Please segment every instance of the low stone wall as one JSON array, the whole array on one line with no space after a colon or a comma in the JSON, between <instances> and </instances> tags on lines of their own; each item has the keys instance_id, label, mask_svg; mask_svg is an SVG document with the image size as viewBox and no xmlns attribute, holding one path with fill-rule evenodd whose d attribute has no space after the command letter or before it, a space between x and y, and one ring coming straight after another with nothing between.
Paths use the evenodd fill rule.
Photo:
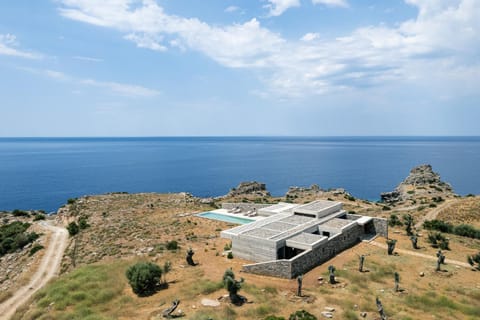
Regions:
<instances>
[{"instance_id":1,"label":"low stone wall","mask_svg":"<svg viewBox=\"0 0 480 320\"><path fill-rule=\"evenodd\" d=\"M291 269L291 260L275 260L273 261L244 265L242 270L249 273L268 276L284 278L290 279L292 274Z\"/></svg>"},{"instance_id":2,"label":"low stone wall","mask_svg":"<svg viewBox=\"0 0 480 320\"><path fill-rule=\"evenodd\" d=\"M222 209L230 210L239 207L243 211L247 211L251 210L255 208L258 210L272 205L273 204L265 204L247 203L222 203Z\"/></svg>"}]
</instances>

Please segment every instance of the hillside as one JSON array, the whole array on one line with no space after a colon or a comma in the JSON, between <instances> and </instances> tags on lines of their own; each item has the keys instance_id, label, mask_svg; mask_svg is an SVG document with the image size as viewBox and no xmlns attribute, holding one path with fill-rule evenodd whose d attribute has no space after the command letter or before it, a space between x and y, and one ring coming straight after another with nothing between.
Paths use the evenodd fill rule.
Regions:
<instances>
[{"instance_id":1,"label":"hillside","mask_svg":"<svg viewBox=\"0 0 480 320\"><path fill-rule=\"evenodd\" d=\"M333 317L337 319L378 319L374 297L380 298L390 319L475 319L480 317L480 272L472 271L466 263L466 255L480 251L480 240L470 239L450 235L450 250L445 252L447 263L440 272L435 272L436 252L426 241L427 231L419 230L419 249L414 250L403 227L390 228L390 237L397 240L397 255L387 256L384 239L378 237L373 243L361 243L303 276L304 297L296 297L297 281L272 278L241 273L241 266L247 262L237 258L228 259L224 251L229 242L219 237L220 231L233 226L228 223L196 217L194 213L211 210L224 202L261 202L272 203L283 201L302 203L317 199L338 200L344 202L346 210L376 216L390 217L392 213L401 218L404 213L411 213L416 222L441 216L445 210L461 207L468 208L473 220L478 198L460 198L450 189L442 193L434 187L446 189L444 182L426 180L429 187L416 183L409 186L408 198L386 203L375 203L354 198L344 190L323 190L317 186L291 188L284 198L272 198L264 187L258 188L249 183L244 192L238 187L229 196L213 199L199 199L187 194L111 194L85 197L72 201L59 211L57 219L65 224L84 218L89 226L70 239L62 264L62 276L35 295L30 304L19 310L13 319L161 319L160 313L175 299L181 299L180 309L186 314L185 319L262 319L271 314L286 317L295 310L304 309L321 319L326 307L334 308ZM125 277L126 269L137 261L151 261L161 265L170 260L174 269L168 274L169 287L149 297L139 298L133 294ZM219 307L202 306L202 299L216 300L228 293L219 283L226 268L232 268L238 278L242 277L246 279L241 292L250 302L237 308L221 298ZM328 284L328 265L336 265L338 284ZM194 267L186 265L185 252L190 247L195 251L194 260L200 264ZM362 254L366 255L365 266L368 272L358 272L358 256ZM399 272L401 292L394 292L394 272ZM462 215L457 215L451 222L460 222ZM177 250L171 245L174 241L178 244Z\"/></svg>"}]
</instances>

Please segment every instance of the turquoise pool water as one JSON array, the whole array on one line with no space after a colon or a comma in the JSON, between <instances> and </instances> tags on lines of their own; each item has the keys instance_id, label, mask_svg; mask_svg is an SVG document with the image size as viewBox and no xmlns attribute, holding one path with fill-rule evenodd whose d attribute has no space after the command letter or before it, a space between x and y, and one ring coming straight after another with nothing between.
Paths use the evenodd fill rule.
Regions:
<instances>
[{"instance_id":1,"label":"turquoise pool water","mask_svg":"<svg viewBox=\"0 0 480 320\"><path fill-rule=\"evenodd\" d=\"M204 212L197 215L198 216L210 219L218 220L237 224L246 224L254 221L256 220L246 218L229 216L213 212Z\"/></svg>"}]
</instances>

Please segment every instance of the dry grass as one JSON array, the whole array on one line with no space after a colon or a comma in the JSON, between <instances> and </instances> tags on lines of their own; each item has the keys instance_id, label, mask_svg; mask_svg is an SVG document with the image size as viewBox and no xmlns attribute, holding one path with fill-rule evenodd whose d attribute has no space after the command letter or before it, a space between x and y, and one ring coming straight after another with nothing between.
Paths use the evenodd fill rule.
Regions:
<instances>
[{"instance_id":1,"label":"dry grass","mask_svg":"<svg viewBox=\"0 0 480 320\"><path fill-rule=\"evenodd\" d=\"M186 211L197 212L210 209L193 202L184 206L183 197L176 195L147 195L118 195L90 197L77 209L79 214L87 214L92 227L86 230L78 242L77 267L72 269L68 259L64 260L65 270L70 270L35 296L31 307L18 312L15 319L147 319L167 308L174 299L181 299L180 309L186 313L186 319L203 320L210 318L218 320L233 319L262 319L271 314L287 317L296 310L304 309L320 318L325 306L335 307L335 319L359 319L362 311L368 312L367 320L376 317L375 297L379 296L389 317L393 319L476 319L478 312L480 273L450 265L442 267L447 272L435 273L435 261L407 255L387 256L386 250L363 243L342 253L303 276L303 298L295 297L296 280L285 280L240 273L244 261L237 258L231 259L217 255L229 241L219 238L219 231L228 227L227 223L188 216L178 216ZM168 276L169 288L146 298L138 298L131 292L124 275L125 269L140 259L154 261L161 265L168 259L172 262L173 270ZM237 276L246 278L241 292L250 302L239 308L222 301L220 308L204 307L200 304L202 298L216 299L228 293L220 283L224 270L231 267ZM465 252L473 252L480 242L464 241L458 237L451 237L452 252L446 252L447 259L465 260ZM317 278L322 275L326 280L327 268L331 264L336 265L339 284L335 286L318 282ZM350 208L384 214L379 206L358 200L349 202ZM398 239L397 248L411 250L410 241L401 228L393 236ZM195 267L186 266L185 251L189 246L195 251L194 260L201 263ZM358 273L358 254L366 254L365 268L370 272ZM427 246L420 237L421 253L434 256L436 249ZM406 291L394 293L394 272L400 272L400 287ZM171 240L179 241L180 250L168 251L164 243ZM418 275L424 271L424 278ZM425 305L418 305L417 300Z\"/></svg>"},{"instance_id":2,"label":"dry grass","mask_svg":"<svg viewBox=\"0 0 480 320\"><path fill-rule=\"evenodd\" d=\"M480 229L480 197L469 197L460 199L453 205L439 212L437 219L445 221L451 223L455 225L462 224L470 224Z\"/></svg>"}]
</instances>

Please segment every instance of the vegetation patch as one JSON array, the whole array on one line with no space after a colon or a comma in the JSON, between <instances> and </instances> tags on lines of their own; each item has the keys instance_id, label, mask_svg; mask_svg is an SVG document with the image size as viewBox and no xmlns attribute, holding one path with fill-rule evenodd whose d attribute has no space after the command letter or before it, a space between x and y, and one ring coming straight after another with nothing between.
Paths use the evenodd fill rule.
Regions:
<instances>
[{"instance_id":1,"label":"vegetation patch","mask_svg":"<svg viewBox=\"0 0 480 320\"><path fill-rule=\"evenodd\" d=\"M116 306L120 301L123 290L125 286L125 281L118 281L125 269L124 263L116 263L105 265L90 265L79 268L70 273L59 278L44 288L34 295L33 307L29 311L24 314L21 310L16 313L13 319L57 319L61 320L65 319L117 319L119 316ZM121 304L127 304L124 300Z\"/></svg>"},{"instance_id":2,"label":"vegetation patch","mask_svg":"<svg viewBox=\"0 0 480 320\"><path fill-rule=\"evenodd\" d=\"M39 235L34 232L28 233L27 230L31 224L29 223L23 223L19 221L16 221L9 224L0 227L0 257L8 253L12 253L19 249L21 249L26 245L38 239Z\"/></svg>"},{"instance_id":3,"label":"vegetation patch","mask_svg":"<svg viewBox=\"0 0 480 320\"><path fill-rule=\"evenodd\" d=\"M480 239L480 230L468 224L461 224L456 226L450 223L434 219L436 220L425 221L423 225L425 229L432 230L436 230L442 232L449 233L457 235L476 239Z\"/></svg>"}]
</instances>

